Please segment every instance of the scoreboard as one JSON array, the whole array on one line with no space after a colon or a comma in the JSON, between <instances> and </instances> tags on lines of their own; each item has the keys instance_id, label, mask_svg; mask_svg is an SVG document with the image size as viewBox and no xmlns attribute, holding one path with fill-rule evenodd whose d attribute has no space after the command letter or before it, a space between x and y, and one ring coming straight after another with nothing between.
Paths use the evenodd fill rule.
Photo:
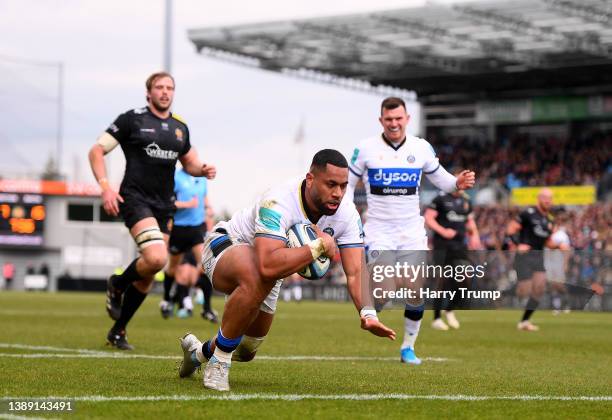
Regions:
<instances>
[{"instance_id":1,"label":"scoreboard","mask_svg":"<svg viewBox=\"0 0 612 420\"><path fill-rule=\"evenodd\" d=\"M46 208L44 202L43 195L38 194L18 193L0 193L0 246L20 246L37 247L43 245L43 235L44 221L46 217Z\"/></svg>"}]
</instances>

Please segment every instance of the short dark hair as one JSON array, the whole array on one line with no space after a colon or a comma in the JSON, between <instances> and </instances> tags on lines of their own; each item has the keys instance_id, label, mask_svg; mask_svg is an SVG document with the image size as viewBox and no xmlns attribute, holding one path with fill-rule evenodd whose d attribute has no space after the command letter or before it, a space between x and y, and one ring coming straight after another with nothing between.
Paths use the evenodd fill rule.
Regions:
<instances>
[{"instance_id":1,"label":"short dark hair","mask_svg":"<svg viewBox=\"0 0 612 420\"><path fill-rule=\"evenodd\" d=\"M332 149L323 149L316 153L313 158L310 170L325 170L327 164L342 168L348 168L348 163L346 159L339 151Z\"/></svg>"},{"instance_id":2,"label":"short dark hair","mask_svg":"<svg viewBox=\"0 0 612 420\"><path fill-rule=\"evenodd\" d=\"M171 79L174 85L175 83L173 76L169 73L164 71L160 71L152 74L148 77L145 83L147 91L147 92L151 91L152 87L156 80L160 78L167 77Z\"/></svg>"},{"instance_id":3,"label":"short dark hair","mask_svg":"<svg viewBox=\"0 0 612 420\"><path fill-rule=\"evenodd\" d=\"M384 109L391 110L400 107L400 106L406 109L406 106L404 100L398 97L387 97L382 101L381 108L381 116L382 114Z\"/></svg>"}]
</instances>

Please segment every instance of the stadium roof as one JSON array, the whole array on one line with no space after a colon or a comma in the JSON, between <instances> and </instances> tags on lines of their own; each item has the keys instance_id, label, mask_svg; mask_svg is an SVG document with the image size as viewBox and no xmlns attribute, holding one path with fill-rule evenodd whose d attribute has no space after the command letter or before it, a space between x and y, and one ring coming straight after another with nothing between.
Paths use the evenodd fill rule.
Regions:
<instances>
[{"instance_id":1,"label":"stadium roof","mask_svg":"<svg viewBox=\"0 0 612 420\"><path fill-rule=\"evenodd\" d=\"M537 89L543 86L565 88L576 86L612 85L612 2L605 0L507 0L460 3L451 6L437 5L340 16L189 30L189 37L201 53L277 71L292 72L299 76L310 77L322 73L418 91L420 96L452 92L497 91L524 89Z\"/></svg>"}]
</instances>

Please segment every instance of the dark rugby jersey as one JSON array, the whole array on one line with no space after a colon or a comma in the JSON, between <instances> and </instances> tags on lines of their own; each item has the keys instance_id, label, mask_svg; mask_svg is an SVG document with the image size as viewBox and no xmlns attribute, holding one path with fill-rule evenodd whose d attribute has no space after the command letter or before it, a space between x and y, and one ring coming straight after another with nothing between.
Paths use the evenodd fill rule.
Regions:
<instances>
[{"instance_id":1,"label":"dark rugby jersey","mask_svg":"<svg viewBox=\"0 0 612 420\"><path fill-rule=\"evenodd\" d=\"M431 203L428 207L437 211L436 221L445 228L449 228L453 229L458 233L451 239L445 239L434 231L434 249L447 248L464 248L466 237L466 224L468 220L468 216L472 213L472 206L466 194L462 194L458 196L441 192Z\"/></svg>"},{"instance_id":2,"label":"dark rugby jersey","mask_svg":"<svg viewBox=\"0 0 612 420\"><path fill-rule=\"evenodd\" d=\"M536 207L528 207L519 214L517 221L521 226L521 229L519 233L519 243L530 245L531 248L537 250L543 250L547 240L553 232L553 219L552 215L544 215L539 212Z\"/></svg>"},{"instance_id":3,"label":"dark rugby jersey","mask_svg":"<svg viewBox=\"0 0 612 420\"><path fill-rule=\"evenodd\" d=\"M188 152L191 148L188 128L186 124L172 113L168 119L160 119L146 107L131 110L118 116L106 131L118 141L122 148L126 159L126 167L124 177L121 184L120 193L124 199L131 197L144 201L158 208L173 208L174 172L177 159Z\"/></svg>"}]
</instances>

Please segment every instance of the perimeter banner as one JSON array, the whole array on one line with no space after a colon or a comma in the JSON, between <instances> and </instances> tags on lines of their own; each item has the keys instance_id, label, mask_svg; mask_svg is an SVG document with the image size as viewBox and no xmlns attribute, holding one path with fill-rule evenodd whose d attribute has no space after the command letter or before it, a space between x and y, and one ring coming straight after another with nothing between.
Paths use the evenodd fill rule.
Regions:
<instances>
[{"instance_id":1,"label":"perimeter banner","mask_svg":"<svg viewBox=\"0 0 612 420\"><path fill-rule=\"evenodd\" d=\"M596 187L593 185L585 185L583 186L554 186L545 188L552 190L553 194L553 201L555 205L589 205L596 202ZM522 187L512 188L511 197L512 204L522 206L529 206L537 204L537 196L539 192L543 187Z\"/></svg>"}]
</instances>

